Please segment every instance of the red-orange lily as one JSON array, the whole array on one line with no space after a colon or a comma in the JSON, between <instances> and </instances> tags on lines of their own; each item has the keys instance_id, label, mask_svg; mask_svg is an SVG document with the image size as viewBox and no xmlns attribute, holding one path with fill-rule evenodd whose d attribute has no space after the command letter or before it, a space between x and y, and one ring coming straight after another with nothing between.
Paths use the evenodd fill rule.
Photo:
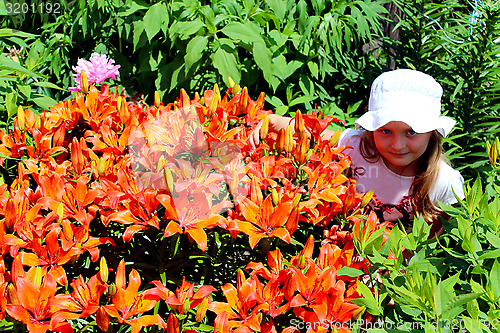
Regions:
<instances>
[{"instance_id":1,"label":"red-orange lily","mask_svg":"<svg viewBox=\"0 0 500 333\"><path fill-rule=\"evenodd\" d=\"M241 221L237 224L240 230L249 235L249 240L251 248L254 248L257 243L263 238L272 237L278 237L287 243L291 240L289 232L286 228L286 223L288 218L294 207L292 200L280 203L275 207L273 206L271 194L264 199L261 206L260 206L247 198L240 196L238 199L238 206L246 221Z\"/></svg>"},{"instance_id":2,"label":"red-orange lily","mask_svg":"<svg viewBox=\"0 0 500 333\"><path fill-rule=\"evenodd\" d=\"M6 306L6 310L9 315L27 325L28 331L36 333L44 333L49 330L53 330L69 332L74 332L69 323L63 322L61 316L56 323L51 323L51 319L59 310L57 302L52 301L56 293L56 281L52 275L48 274L43 276L43 282L39 287L27 277L17 277L15 285L9 288L10 302ZM68 314L68 319L74 319L74 315Z\"/></svg>"},{"instance_id":3,"label":"red-orange lily","mask_svg":"<svg viewBox=\"0 0 500 333\"><path fill-rule=\"evenodd\" d=\"M152 309L160 299L155 289L151 289L138 293L141 281L139 273L133 268L129 275L129 282L128 287L126 282L125 265L123 259L118 266L115 280L116 292L112 299L112 304L103 307L105 313L110 316L117 318L118 322L131 325L132 333L137 333L145 326L158 325L165 329L167 324L164 321L158 314L150 315L144 315L144 313Z\"/></svg>"},{"instance_id":4,"label":"red-orange lily","mask_svg":"<svg viewBox=\"0 0 500 333\"><path fill-rule=\"evenodd\" d=\"M161 283L161 281L156 280L152 282L158 290L160 297L174 310L181 314L186 313L186 308L188 311L198 306L202 302L204 298L208 297L213 292L217 290L213 287L208 285L201 286L195 293L194 290L195 284L187 281L183 278L182 285L177 288L175 293L172 292ZM187 309L185 306L186 302L188 305Z\"/></svg>"}]
</instances>

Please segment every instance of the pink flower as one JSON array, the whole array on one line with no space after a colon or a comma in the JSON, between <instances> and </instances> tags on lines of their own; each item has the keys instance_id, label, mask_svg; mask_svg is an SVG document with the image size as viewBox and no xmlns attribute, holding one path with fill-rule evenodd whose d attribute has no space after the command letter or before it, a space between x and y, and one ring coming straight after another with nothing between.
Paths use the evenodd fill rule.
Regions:
<instances>
[{"instance_id":1,"label":"pink flower","mask_svg":"<svg viewBox=\"0 0 500 333\"><path fill-rule=\"evenodd\" d=\"M104 81L109 78L116 79L116 76L120 75L118 70L120 67L120 65L114 65L114 59L108 59L106 55L101 55L95 52L91 56L89 61L83 59L79 59L76 67L73 67L76 73L74 76L76 87L69 88L70 91L81 91L81 79L80 79L82 69L85 73L89 84L90 85L94 83L98 84Z\"/></svg>"}]
</instances>

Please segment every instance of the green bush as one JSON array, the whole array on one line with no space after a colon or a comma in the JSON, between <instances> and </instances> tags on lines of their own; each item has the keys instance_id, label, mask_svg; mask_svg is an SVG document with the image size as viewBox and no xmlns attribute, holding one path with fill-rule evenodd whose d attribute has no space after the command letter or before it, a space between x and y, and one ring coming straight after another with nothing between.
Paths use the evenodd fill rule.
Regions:
<instances>
[{"instance_id":1,"label":"green bush","mask_svg":"<svg viewBox=\"0 0 500 333\"><path fill-rule=\"evenodd\" d=\"M381 36L380 14L385 12L381 0L369 1L352 0L339 2L270 0L261 2L247 1L225 1L211 2L189 1L135 1L131 0L97 1L81 1L68 3L63 0L60 15L35 13L13 16L3 16L0 25L39 35L45 49L50 55L45 56L43 65L52 81L61 86L72 86L71 66L75 66L77 58L88 58L93 51L110 55L121 65L122 83L130 93L141 92L151 103L154 91L158 90L163 99L170 100L176 97L181 87L191 94L211 88L215 83L228 82L229 76L237 83L244 82L250 91L266 91L268 103L280 113L295 112L297 108L311 110L315 104L328 112L340 112L339 106L344 109L362 99L370 82L381 69L373 55L363 52L363 45ZM57 99L67 98L66 94L56 92ZM31 43L27 43L26 48L31 49Z\"/></svg>"}]
</instances>

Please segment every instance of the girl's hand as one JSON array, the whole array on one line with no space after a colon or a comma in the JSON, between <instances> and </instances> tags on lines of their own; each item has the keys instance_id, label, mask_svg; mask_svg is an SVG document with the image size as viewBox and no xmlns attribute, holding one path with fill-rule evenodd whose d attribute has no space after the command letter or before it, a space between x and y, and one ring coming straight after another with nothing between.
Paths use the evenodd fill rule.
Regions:
<instances>
[{"instance_id":1,"label":"girl's hand","mask_svg":"<svg viewBox=\"0 0 500 333\"><path fill-rule=\"evenodd\" d=\"M273 114L268 115L269 119L269 127L268 132L272 132L277 133L281 128L285 129L288 124L291 124L293 129L293 122L294 121L290 122L291 118ZM247 141L251 148L254 149L260 144L260 130L264 121L262 119L254 128L248 137Z\"/></svg>"},{"instance_id":2,"label":"girl's hand","mask_svg":"<svg viewBox=\"0 0 500 333\"><path fill-rule=\"evenodd\" d=\"M249 135L247 141L251 148L254 149L260 144L260 130L262 126L263 122L263 120L261 120L254 128L250 134Z\"/></svg>"}]
</instances>

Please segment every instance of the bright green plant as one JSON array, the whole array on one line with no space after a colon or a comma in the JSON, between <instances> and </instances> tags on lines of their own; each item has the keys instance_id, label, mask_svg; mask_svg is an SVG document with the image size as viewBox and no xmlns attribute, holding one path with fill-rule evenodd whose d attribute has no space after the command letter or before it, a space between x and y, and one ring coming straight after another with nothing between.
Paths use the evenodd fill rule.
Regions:
<instances>
[{"instance_id":1,"label":"bright green plant","mask_svg":"<svg viewBox=\"0 0 500 333\"><path fill-rule=\"evenodd\" d=\"M0 126L7 127L8 120L14 116L19 104L28 107L33 107L37 110L42 110L54 105L55 101L52 97L51 89L59 89L55 84L48 82L48 76L44 74L44 59L47 55L41 42L35 39L37 36L27 33L10 29L0 29Z\"/></svg>"},{"instance_id":2,"label":"bright green plant","mask_svg":"<svg viewBox=\"0 0 500 333\"><path fill-rule=\"evenodd\" d=\"M103 1L83 0L71 3L61 2L60 15L33 13L1 17L1 25L40 35L40 41L50 55L44 58L44 67L53 81L62 86L72 86L71 69L79 58L87 58L93 51L112 56L121 66L121 75L128 78L122 83L131 94L138 90L145 94L144 98L152 100L153 92L158 90L162 98L171 100L182 87L190 94L206 90L218 82L228 83L229 76L237 83L245 82L250 91L266 91L266 100L279 113L294 112L298 109L311 110L316 105L327 113L343 114L342 110L364 99L369 82L381 71L375 57L363 51L363 46L381 36L380 15L385 12L382 0L363 1L355 0L332 2L320 0L309 2L304 1L270 0L261 2L247 1L222 1L205 3L198 1L145 1L123 0ZM66 98L68 94L58 94L58 99Z\"/></svg>"},{"instance_id":3,"label":"bright green plant","mask_svg":"<svg viewBox=\"0 0 500 333\"><path fill-rule=\"evenodd\" d=\"M393 229L389 240L380 251L375 251L369 255L364 253L372 264L372 276L374 281L382 268L388 272L379 277L379 282L374 284L375 289L380 288L379 295L388 296L385 300L378 300L379 304L385 305L370 312L377 315L384 313L380 319L386 323L385 327L400 325L398 331L454 332L458 329L469 332L497 332L500 328L500 264L498 260L500 253L500 187L496 184L492 185L495 191L494 195L487 195L478 177L472 186L467 185L465 199L459 201L458 207L446 206L441 207L451 218L445 225L446 232L438 238L429 238L430 226L420 219L415 219L412 233L407 234L397 226ZM395 305L388 305L389 300L393 301ZM390 252L393 256L388 258Z\"/></svg>"}]
</instances>

